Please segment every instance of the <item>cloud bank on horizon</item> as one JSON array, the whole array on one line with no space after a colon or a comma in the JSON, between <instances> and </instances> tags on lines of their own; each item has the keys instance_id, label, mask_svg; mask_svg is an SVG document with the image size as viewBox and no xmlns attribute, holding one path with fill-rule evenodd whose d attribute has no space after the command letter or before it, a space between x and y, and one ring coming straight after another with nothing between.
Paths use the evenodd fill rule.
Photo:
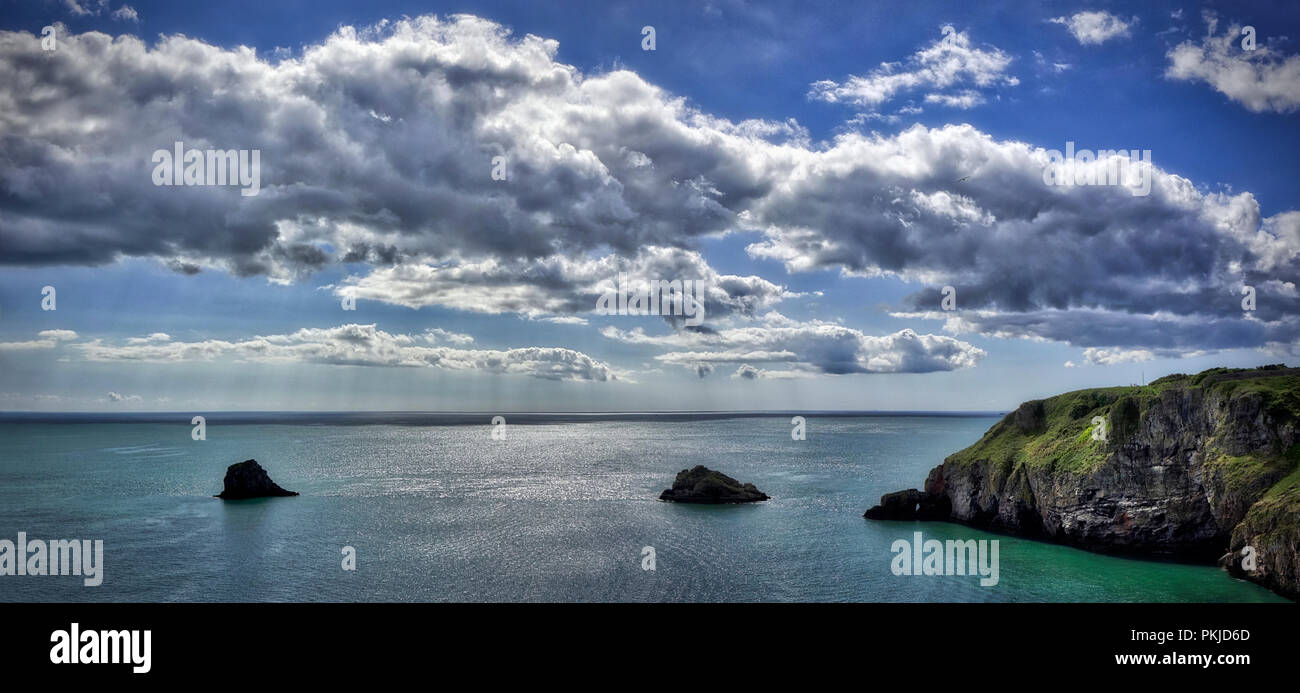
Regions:
<instances>
[{"instance_id":1,"label":"cloud bank on horizon","mask_svg":"<svg viewBox=\"0 0 1300 693\"><path fill-rule=\"evenodd\" d=\"M655 361L707 375L722 365L742 380L873 373L919 373L974 368L987 354L971 338L1047 341L1084 349L1084 362L1101 365L1250 348L1292 355L1300 349L1300 210L1265 215L1251 191L1218 191L1149 162L1147 196L1123 186L1044 184L1049 148L990 134L968 123L913 125L888 134L848 128L820 142L792 118L734 120L712 114L625 68L586 73L557 59L559 43L471 15L426 16L341 28L294 55L271 57L178 34L154 41L90 32L61 35L57 52L41 52L39 35L0 31L0 264L19 267L102 266L128 258L151 259L183 275L214 271L286 284L309 283L323 269L344 266L348 276L323 288L336 294L412 308L436 307L482 315L511 314L597 332L605 343L659 347ZM636 380L633 374L576 349L525 345L505 350L471 348L472 336L440 345L436 335L391 334L372 325L344 325L186 342L155 334L118 343L68 332L0 343L0 352L53 348L87 361L253 360L456 369L588 381ZM949 26L907 58L809 84L807 99L862 115L925 109L966 111L1017 87L1017 56ZM1240 51L1237 24L1221 35L1208 15L1206 37L1182 42L1169 52L1165 78L1205 84L1252 112L1289 114L1300 104L1300 57L1276 47ZM774 262L788 273L895 278L915 289L888 312L897 319L940 327L873 334L832 321L787 319L777 308L808 295L759 274ZM663 333L588 324L597 299L619 275L707 280L706 325L696 330L670 320ZM246 197L233 188L155 186L152 153L178 142L198 150L260 149L260 192ZM1083 10L1057 19L1082 47L1131 39L1137 20ZM716 269L703 249L708 240L744 235L752 274ZM941 311L943 286L955 287L962 311ZM1257 309L1243 316L1243 286L1251 288ZM493 176L496 161L505 163L505 181Z\"/></svg>"}]
</instances>

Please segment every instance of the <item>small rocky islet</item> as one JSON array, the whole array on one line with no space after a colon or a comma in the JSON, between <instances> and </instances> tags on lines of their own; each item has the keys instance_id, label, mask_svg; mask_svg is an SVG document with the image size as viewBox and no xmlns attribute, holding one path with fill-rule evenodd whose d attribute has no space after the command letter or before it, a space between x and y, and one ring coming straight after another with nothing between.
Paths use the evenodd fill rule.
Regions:
<instances>
[{"instance_id":1,"label":"small rocky islet","mask_svg":"<svg viewBox=\"0 0 1300 693\"><path fill-rule=\"evenodd\" d=\"M1065 544L1088 550L1223 565L1232 575L1257 583L1291 599L1300 599L1300 369L1278 365L1249 369L1214 368L1194 375L1174 374L1141 386L1088 389L1024 403L989 429L978 442L951 455L929 472L922 489L909 489L884 495L863 517L879 520L943 520Z\"/></svg>"},{"instance_id":2,"label":"small rocky islet","mask_svg":"<svg viewBox=\"0 0 1300 693\"><path fill-rule=\"evenodd\" d=\"M298 496L298 493L286 490L274 482L256 460L251 459L228 466L223 482L223 491L215 496L224 500L238 500L267 497L277 497Z\"/></svg>"},{"instance_id":3,"label":"small rocky islet","mask_svg":"<svg viewBox=\"0 0 1300 693\"><path fill-rule=\"evenodd\" d=\"M660 500L674 502L710 504L728 504L767 501L770 497L756 488L753 483L742 483L731 477L698 464L692 469L679 471L670 489L665 489L659 496Z\"/></svg>"}]
</instances>

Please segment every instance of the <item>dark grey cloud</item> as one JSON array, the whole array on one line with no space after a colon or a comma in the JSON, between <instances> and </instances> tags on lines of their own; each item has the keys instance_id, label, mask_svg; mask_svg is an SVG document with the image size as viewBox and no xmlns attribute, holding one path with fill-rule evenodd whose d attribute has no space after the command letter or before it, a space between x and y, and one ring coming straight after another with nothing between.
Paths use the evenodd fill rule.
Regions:
<instances>
[{"instance_id":1,"label":"dark grey cloud","mask_svg":"<svg viewBox=\"0 0 1300 693\"><path fill-rule=\"evenodd\" d=\"M1300 334L1289 316L1299 313L1295 285L1300 279L1300 214L1291 211L1262 219L1258 203L1249 192L1232 195L1202 192L1185 179L1151 165L1151 193L1142 197L1126 186L1056 186L1044 184L1045 151L1022 143L997 141L967 125L933 129L916 126L892 137L845 134L832 149L798 163L796 182L763 200L752 215L766 222L765 239L748 247L753 256L782 260L793 271L833 268L864 276L891 275L922 284L896 315L956 318L940 312L942 286L955 288L960 320L949 322L986 335L1042 338L1084 346L1163 343L1180 349L1212 343L1218 348L1261 347L1268 338L1292 343ZM1241 305L1243 286L1255 288L1257 310L1247 316Z\"/></svg>"},{"instance_id":2,"label":"dark grey cloud","mask_svg":"<svg viewBox=\"0 0 1300 693\"><path fill-rule=\"evenodd\" d=\"M729 229L740 206L766 192L766 184L742 161L686 124L693 112L628 72L587 77L553 60L556 43L530 36L513 41L500 26L468 16L444 21L425 16L359 33L346 27L297 59L268 62L246 49L225 50L182 36L166 37L152 47L133 37L90 33L66 36L56 52L40 51L38 37L22 32L0 32L0 97L6 100L6 129L0 141L3 262L24 265L110 262L122 255L168 257L221 265L239 274L311 272L327 259L306 248L346 239L342 259L391 263L404 254L539 258L606 248L629 254L646 245L684 246L692 238ZM256 197L239 197L235 188L153 186L151 154L178 141L191 148L260 149L262 191ZM493 156L505 156L507 181L492 179Z\"/></svg>"},{"instance_id":3,"label":"dark grey cloud","mask_svg":"<svg viewBox=\"0 0 1300 693\"><path fill-rule=\"evenodd\" d=\"M294 282L333 262L364 265L336 289L406 306L443 305L473 311L569 316L591 310L593 291L618 271L652 271L656 279L711 277L710 315L756 316L790 294L768 279L720 274L696 250L702 236L732 232L759 233L750 255L780 261L792 272L832 269L861 276L894 275L919 287L896 312L920 317L938 309L938 287L956 286L961 319L941 314L952 328L993 335L1049 339L1085 347L1231 348L1300 343L1295 285L1300 279L1300 211L1264 217L1251 193L1211 193L1161 168L1155 151L1149 196L1116 186L1058 187L1044 184L1045 149L992 137L968 125L909 129L891 136L849 133L813 146L796 122L730 121L709 115L625 70L586 75L555 60L557 42L534 36L512 37L499 25L473 17L420 17L358 30L346 26L293 59L265 60L246 48L224 49L178 35L154 43L94 33L67 36L54 53L39 50L39 36L0 31L0 98L6 103L0 148L0 263L13 265L104 264L125 256L156 258L182 274L209 268ZM234 187L154 187L151 154L177 141L192 147L261 150L261 193L247 198ZM861 358L828 347L827 353L799 355L822 372L861 372ZM1006 57L987 51L961 75L1002 80ZM1258 310L1243 316L1239 291L1244 284L1256 288ZM494 156L505 156L507 180L492 180Z\"/></svg>"}]
</instances>

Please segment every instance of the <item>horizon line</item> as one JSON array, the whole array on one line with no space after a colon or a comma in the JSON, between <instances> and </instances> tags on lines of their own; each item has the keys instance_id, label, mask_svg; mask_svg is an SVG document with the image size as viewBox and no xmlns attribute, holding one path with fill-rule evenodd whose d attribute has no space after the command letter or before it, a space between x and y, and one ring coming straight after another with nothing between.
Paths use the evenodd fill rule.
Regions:
<instances>
[{"instance_id":1,"label":"horizon line","mask_svg":"<svg viewBox=\"0 0 1300 693\"><path fill-rule=\"evenodd\" d=\"M252 421L279 418L289 420L331 419L345 424L350 419L372 421L383 419L397 420L403 417L425 420L432 423L490 423L493 417L514 417L522 421L557 422L561 419L680 418L749 418L795 416L816 416L845 418L903 416L966 417L1003 416L1011 410L765 410L642 410L602 411L469 411L399 410L224 410L154 411L32 411L0 410L0 423L49 422L67 423L86 422L123 422L192 424L192 417L201 416L210 424L214 421L238 422L242 419Z\"/></svg>"}]
</instances>

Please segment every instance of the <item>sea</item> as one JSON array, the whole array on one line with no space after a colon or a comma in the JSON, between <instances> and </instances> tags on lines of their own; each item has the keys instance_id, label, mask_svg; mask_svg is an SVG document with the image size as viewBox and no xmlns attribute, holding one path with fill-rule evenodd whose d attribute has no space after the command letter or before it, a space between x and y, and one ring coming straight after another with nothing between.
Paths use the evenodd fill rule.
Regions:
<instances>
[{"instance_id":1,"label":"sea","mask_svg":"<svg viewBox=\"0 0 1300 693\"><path fill-rule=\"evenodd\" d=\"M493 414L208 413L202 440L196 440L190 414L0 414L0 540L103 540L102 584L89 587L76 575L0 575L0 601L259 602L1250 602L1285 601L1262 588L1233 578L1215 567L1115 557L938 522L879 522L861 517L885 492L916 487L945 456L974 442L999 418L994 414L804 412L804 440L792 438L792 414L736 413L507 414L494 427ZM998 541L998 584L983 586L978 575L895 575L895 542L912 542L918 531L924 539ZM701 464L757 486L772 500L746 505L706 506L658 501L679 471ZM256 458L275 482L301 496L230 502L217 499L227 465Z\"/></svg>"}]
</instances>

